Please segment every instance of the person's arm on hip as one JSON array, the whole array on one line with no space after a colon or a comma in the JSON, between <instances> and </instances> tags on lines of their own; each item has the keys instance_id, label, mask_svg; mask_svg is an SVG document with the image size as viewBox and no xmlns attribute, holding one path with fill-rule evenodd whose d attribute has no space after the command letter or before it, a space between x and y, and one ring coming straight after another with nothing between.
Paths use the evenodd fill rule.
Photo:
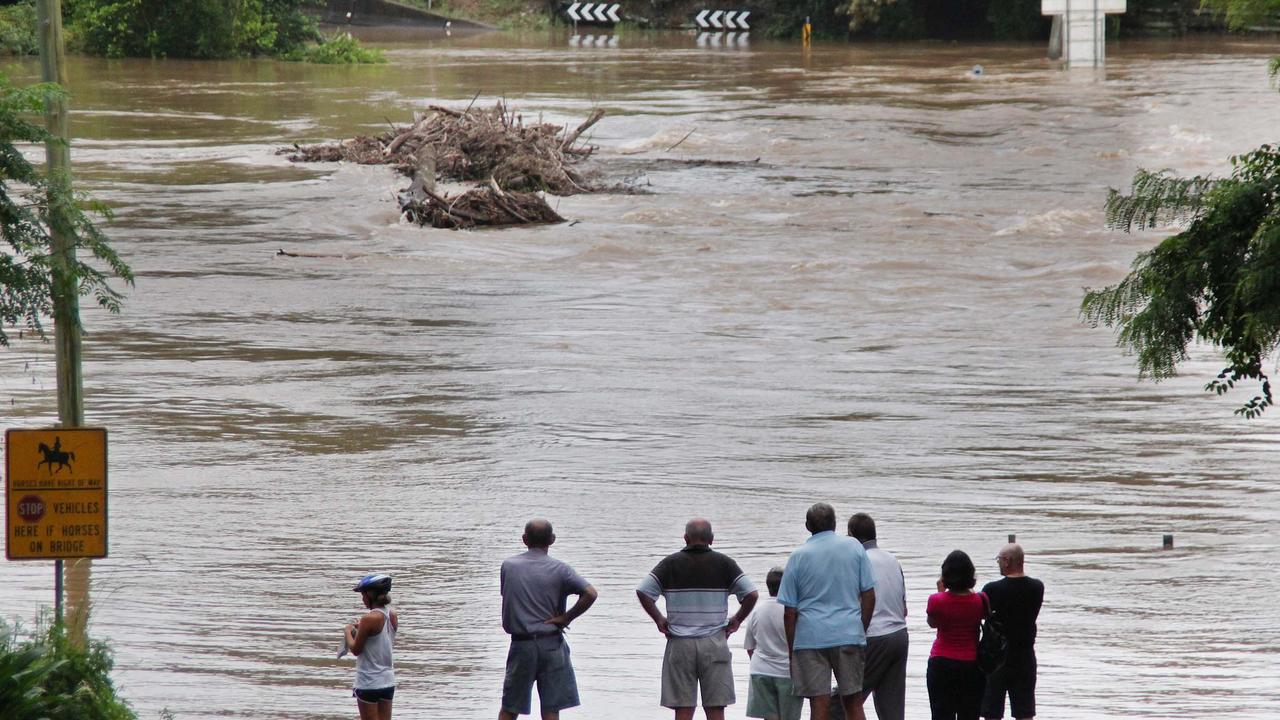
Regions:
<instances>
[{"instance_id":1,"label":"person's arm on hip","mask_svg":"<svg viewBox=\"0 0 1280 720\"><path fill-rule=\"evenodd\" d=\"M643 591L637 590L637 597L642 607L654 622L657 627L658 631L665 635L669 633L669 627L667 619L658 608L655 600Z\"/></svg>"},{"instance_id":2,"label":"person's arm on hip","mask_svg":"<svg viewBox=\"0 0 1280 720\"><path fill-rule=\"evenodd\" d=\"M598 597L598 593L592 585L587 585L579 595L575 604L566 612L548 619L544 622L562 628L566 628L576 619L585 613L594 603Z\"/></svg>"},{"instance_id":3,"label":"person's arm on hip","mask_svg":"<svg viewBox=\"0 0 1280 720\"><path fill-rule=\"evenodd\" d=\"M726 635L730 635L738 629L742 623L751 612L758 600L758 591L752 591L745 596L740 602L740 606L734 616L730 618L726 627Z\"/></svg>"}]
</instances>

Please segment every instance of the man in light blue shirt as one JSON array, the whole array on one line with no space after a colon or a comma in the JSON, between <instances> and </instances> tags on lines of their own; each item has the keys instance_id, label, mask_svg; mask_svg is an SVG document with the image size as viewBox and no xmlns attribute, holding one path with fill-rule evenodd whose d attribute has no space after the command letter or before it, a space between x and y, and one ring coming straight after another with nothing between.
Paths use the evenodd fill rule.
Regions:
<instances>
[{"instance_id":1,"label":"man in light blue shirt","mask_svg":"<svg viewBox=\"0 0 1280 720\"><path fill-rule=\"evenodd\" d=\"M791 554L785 569L777 602L785 607L784 621L789 648L792 652L791 675L795 693L810 700L812 718L828 718L830 685L834 673L846 720L866 720L861 701L863 665L866 632L875 608L875 581L871 565L862 544L851 538L835 534L836 516L832 505L817 502L806 513L806 527L813 535Z\"/></svg>"}]
</instances>

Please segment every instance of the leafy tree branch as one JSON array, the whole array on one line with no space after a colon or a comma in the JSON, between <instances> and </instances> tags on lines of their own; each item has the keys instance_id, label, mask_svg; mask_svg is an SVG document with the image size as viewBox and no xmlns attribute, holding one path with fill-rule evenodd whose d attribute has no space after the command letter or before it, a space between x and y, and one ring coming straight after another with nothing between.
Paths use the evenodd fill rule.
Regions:
<instances>
[{"instance_id":1,"label":"leafy tree branch","mask_svg":"<svg viewBox=\"0 0 1280 720\"><path fill-rule=\"evenodd\" d=\"M1109 226L1128 232L1174 221L1185 228L1135 259L1130 273L1118 284L1098 290L1087 290L1081 306L1081 317L1091 325L1118 328L1117 344L1136 355L1140 377L1158 380L1175 376L1178 364L1187 359L1189 346L1197 340L1221 349L1229 363L1205 390L1222 394L1244 379L1260 382L1260 392L1235 412L1252 419L1274 403L1265 364L1280 345L1280 146L1265 145L1255 151L1232 158L1233 172L1229 177L1178 179L1166 173L1138 172L1128 195L1113 190L1106 205Z\"/></svg>"},{"instance_id":2,"label":"leafy tree branch","mask_svg":"<svg viewBox=\"0 0 1280 720\"><path fill-rule=\"evenodd\" d=\"M59 228L75 239L76 257L69 258L67 283L72 291L92 298L110 312L119 312L122 295L109 284L112 276L132 286L133 272L112 247L84 209L109 218L106 207L71 193L69 176L44 176L25 159L17 144L43 143L50 137L44 129L24 119L44 110L46 98L63 97L66 93L56 85L42 84L18 89L0 75L0 231L4 245L0 255L0 346L9 344L4 327L25 327L44 337L43 319L52 315L54 296L59 290L55 281L50 226L52 218L65 218L66 227ZM83 253L98 263L93 265L80 259Z\"/></svg>"}]
</instances>

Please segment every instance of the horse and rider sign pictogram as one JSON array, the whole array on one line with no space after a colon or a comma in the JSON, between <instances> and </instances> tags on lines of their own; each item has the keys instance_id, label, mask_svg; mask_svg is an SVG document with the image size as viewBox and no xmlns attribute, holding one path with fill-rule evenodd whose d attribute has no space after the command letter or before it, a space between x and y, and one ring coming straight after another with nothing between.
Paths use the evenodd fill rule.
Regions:
<instances>
[{"instance_id":1,"label":"horse and rider sign pictogram","mask_svg":"<svg viewBox=\"0 0 1280 720\"><path fill-rule=\"evenodd\" d=\"M107 553L107 453L106 430L99 428L11 430L6 431L6 555L9 560L37 560L105 557Z\"/></svg>"}]
</instances>

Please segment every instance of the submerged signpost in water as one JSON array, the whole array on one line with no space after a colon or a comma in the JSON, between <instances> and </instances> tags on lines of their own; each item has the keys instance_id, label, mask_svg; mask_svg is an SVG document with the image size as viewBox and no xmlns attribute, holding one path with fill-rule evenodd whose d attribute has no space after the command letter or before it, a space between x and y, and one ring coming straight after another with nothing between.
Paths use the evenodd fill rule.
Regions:
<instances>
[{"instance_id":1,"label":"submerged signpost in water","mask_svg":"<svg viewBox=\"0 0 1280 720\"><path fill-rule=\"evenodd\" d=\"M1123 14L1127 9L1127 0L1042 0L1042 14L1062 17L1061 24L1054 22L1055 29L1061 27L1062 37L1054 39L1060 41L1062 56L1068 67L1097 67L1105 64L1106 14Z\"/></svg>"}]
</instances>

